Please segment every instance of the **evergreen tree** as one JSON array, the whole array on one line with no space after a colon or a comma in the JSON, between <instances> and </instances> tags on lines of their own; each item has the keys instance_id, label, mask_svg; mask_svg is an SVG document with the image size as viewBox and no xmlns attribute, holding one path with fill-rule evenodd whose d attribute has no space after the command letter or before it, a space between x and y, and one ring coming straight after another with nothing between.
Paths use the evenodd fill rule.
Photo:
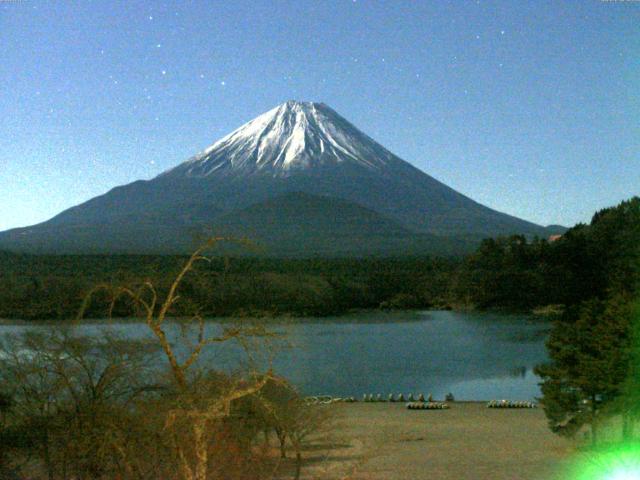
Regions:
<instances>
[{"instance_id":1,"label":"evergreen tree","mask_svg":"<svg viewBox=\"0 0 640 480\"><path fill-rule=\"evenodd\" d=\"M634 433L634 428L635 424L640 418L640 301L636 301L632 309L631 316L631 328L629 366L627 377L623 386L623 391L617 406L622 418L622 435L624 440L632 440Z\"/></svg>"},{"instance_id":2,"label":"evergreen tree","mask_svg":"<svg viewBox=\"0 0 640 480\"><path fill-rule=\"evenodd\" d=\"M624 391L629 372L631 359L631 304L625 297L615 296L606 301L594 298L566 311L555 323L547 343L550 361L536 368L536 372L543 380L541 387L545 412L553 432L572 437L583 425L591 425L592 442L596 443L599 418L606 409L613 411L612 407Z\"/></svg>"}]
</instances>

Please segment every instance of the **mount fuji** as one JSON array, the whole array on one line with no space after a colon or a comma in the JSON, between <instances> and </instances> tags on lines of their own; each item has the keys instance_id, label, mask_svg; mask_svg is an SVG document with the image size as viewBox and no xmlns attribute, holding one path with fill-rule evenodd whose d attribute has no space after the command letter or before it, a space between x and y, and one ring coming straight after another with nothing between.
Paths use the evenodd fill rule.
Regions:
<instances>
[{"instance_id":1,"label":"mount fuji","mask_svg":"<svg viewBox=\"0 0 640 480\"><path fill-rule=\"evenodd\" d=\"M330 256L391 255L413 253L457 253L471 248L483 237L508 234L548 236L552 230L483 206L440 182L393 154L323 103L288 101L250 121L185 162L148 181L138 181L119 187L63 212L42 224L0 232L0 249L43 253L186 253L204 237L211 235L226 235L251 238L256 241L267 255L292 256L326 255Z\"/></svg>"}]
</instances>

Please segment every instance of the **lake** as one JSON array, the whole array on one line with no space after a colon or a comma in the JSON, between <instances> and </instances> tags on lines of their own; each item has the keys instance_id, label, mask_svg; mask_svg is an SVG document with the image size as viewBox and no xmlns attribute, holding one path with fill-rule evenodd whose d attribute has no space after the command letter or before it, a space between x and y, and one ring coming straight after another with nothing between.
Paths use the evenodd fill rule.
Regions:
<instances>
[{"instance_id":1,"label":"lake","mask_svg":"<svg viewBox=\"0 0 640 480\"><path fill-rule=\"evenodd\" d=\"M290 319L275 322L271 328L282 335L286 345L278 341L274 353L260 348L259 362L272 357L274 370L290 379L306 395L356 396L360 399L364 393L381 394L386 398L389 393L433 394L434 398L441 399L451 391L457 400L482 400L495 399L534 400L540 393L533 367L547 358L544 344L550 325L547 321L531 316L448 311L386 312L371 311L346 316L315 319ZM209 349L199 363L229 370L237 367L239 360L244 363L248 361L238 346L230 344ZM144 324L128 321L84 323L78 328L85 334L95 334L105 328L113 328L131 338L143 338L149 335ZM18 332L27 328L42 329L51 325L0 324L0 333ZM206 324L209 332L220 331L221 324L213 319ZM169 329L177 345L183 340L178 328Z\"/></svg>"}]
</instances>

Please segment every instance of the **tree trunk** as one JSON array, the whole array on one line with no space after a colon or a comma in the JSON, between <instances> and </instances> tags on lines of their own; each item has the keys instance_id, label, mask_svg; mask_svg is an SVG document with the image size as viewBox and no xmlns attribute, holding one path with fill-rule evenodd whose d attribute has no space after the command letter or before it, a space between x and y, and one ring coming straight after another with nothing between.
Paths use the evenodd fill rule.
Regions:
<instances>
[{"instance_id":1,"label":"tree trunk","mask_svg":"<svg viewBox=\"0 0 640 480\"><path fill-rule=\"evenodd\" d=\"M591 434L592 446L596 446L598 437L597 436L598 432L597 427L597 420L596 416L597 410L596 403L596 399L593 394L591 397Z\"/></svg>"},{"instance_id":2,"label":"tree trunk","mask_svg":"<svg viewBox=\"0 0 640 480\"><path fill-rule=\"evenodd\" d=\"M50 457L49 440L49 433L47 428L45 426L44 437L44 442L43 446L44 460L47 472L48 478L50 480L54 480L54 474L52 462Z\"/></svg>"},{"instance_id":3,"label":"tree trunk","mask_svg":"<svg viewBox=\"0 0 640 480\"><path fill-rule=\"evenodd\" d=\"M635 429L636 417L633 413L629 413L628 415L628 419L627 430L628 440L630 441L634 439Z\"/></svg>"},{"instance_id":4,"label":"tree trunk","mask_svg":"<svg viewBox=\"0 0 640 480\"><path fill-rule=\"evenodd\" d=\"M283 429L276 428L275 431L280 444L280 448L281 458L286 458L286 433Z\"/></svg>"},{"instance_id":5,"label":"tree trunk","mask_svg":"<svg viewBox=\"0 0 640 480\"><path fill-rule=\"evenodd\" d=\"M63 480L67 480L68 478L68 467L67 454L66 450L63 450L62 465L62 478Z\"/></svg>"},{"instance_id":6,"label":"tree trunk","mask_svg":"<svg viewBox=\"0 0 640 480\"><path fill-rule=\"evenodd\" d=\"M627 441L631 439L632 436L631 431L631 421L630 416L628 412L623 412L622 415L622 435L623 441Z\"/></svg>"},{"instance_id":7,"label":"tree trunk","mask_svg":"<svg viewBox=\"0 0 640 480\"><path fill-rule=\"evenodd\" d=\"M301 472L301 467L302 461L301 454L299 450L296 450L296 463L295 480L299 480Z\"/></svg>"},{"instance_id":8,"label":"tree trunk","mask_svg":"<svg viewBox=\"0 0 640 480\"><path fill-rule=\"evenodd\" d=\"M178 462L178 469L180 473L180 477L184 480L194 480L194 475L192 470L181 446L179 440L174 433L174 441L176 454Z\"/></svg>"},{"instance_id":9,"label":"tree trunk","mask_svg":"<svg viewBox=\"0 0 640 480\"><path fill-rule=\"evenodd\" d=\"M195 480L207 480L208 455L208 444L206 436L206 419L202 418L195 419L194 427L196 457Z\"/></svg>"}]
</instances>

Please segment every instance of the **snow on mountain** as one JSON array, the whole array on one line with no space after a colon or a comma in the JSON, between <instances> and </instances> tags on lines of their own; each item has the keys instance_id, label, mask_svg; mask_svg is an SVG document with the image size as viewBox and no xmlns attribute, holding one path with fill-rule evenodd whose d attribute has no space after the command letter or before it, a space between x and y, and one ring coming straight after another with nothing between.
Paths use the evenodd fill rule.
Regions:
<instances>
[{"instance_id":1,"label":"snow on mountain","mask_svg":"<svg viewBox=\"0 0 640 480\"><path fill-rule=\"evenodd\" d=\"M399 159L379 144L356 128L324 103L289 101L261 115L224 137L196 156L162 175L182 175L190 177L204 177L212 175L240 174L245 175L259 174L277 177L286 177L297 171L346 162L370 170L380 170Z\"/></svg>"}]
</instances>

